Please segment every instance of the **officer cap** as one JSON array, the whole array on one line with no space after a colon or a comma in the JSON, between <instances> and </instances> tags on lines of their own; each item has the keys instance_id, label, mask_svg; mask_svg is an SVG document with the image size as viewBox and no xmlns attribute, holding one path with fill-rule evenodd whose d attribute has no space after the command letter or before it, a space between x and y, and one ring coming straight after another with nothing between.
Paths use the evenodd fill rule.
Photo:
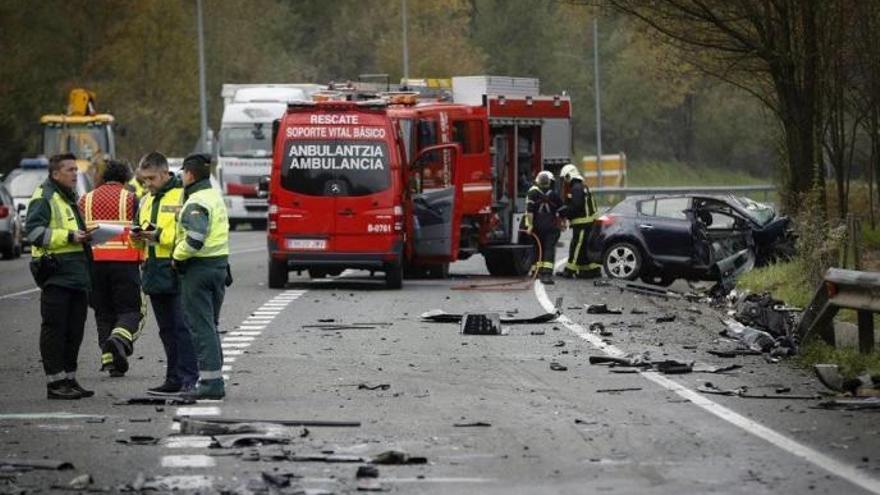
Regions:
<instances>
[{"instance_id":1,"label":"officer cap","mask_svg":"<svg viewBox=\"0 0 880 495\"><path fill-rule=\"evenodd\" d=\"M535 179L535 184L542 188L546 189L550 187L554 180L554 177L551 171L544 170L544 171L539 172Z\"/></svg>"},{"instance_id":2,"label":"officer cap","mask_svg":"<svg viewBox=\"0 0 880 495\"><path fill-rule=\"evenodd\" d=\"M185 170L192 170L202 168L209 168L211 161L211 156L207 154L201 153L197 153L187 156L183 161L182 168Z\"/></svg>"}]
</instances>

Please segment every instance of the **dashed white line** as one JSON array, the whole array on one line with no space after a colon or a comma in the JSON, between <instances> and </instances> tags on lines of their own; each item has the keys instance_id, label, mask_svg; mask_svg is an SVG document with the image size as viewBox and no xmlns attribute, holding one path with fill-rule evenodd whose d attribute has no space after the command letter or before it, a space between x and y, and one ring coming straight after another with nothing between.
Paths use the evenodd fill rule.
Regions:
<instances>
[{"instance_id":1,"label":"dashed white line","mask_svg":"<svg viewBox=\"0 0 880 495\"><path fill-rule=\"evenodd\" d=\"M262 332L260 331L232 331L227 333L230 336L258 336L262 334Z\"/></svg>"},{"instance_id":2,"label":"dashed white line","mask_svg":"<svg viewBox=\"0 0 880 495\"><path fill-rule=\"evenodd\" d=\"M252 344L251 343L235 342L228 342L224 341L220 344L223 349L230 348L244 348L248 347Z\"/></svg>"},{"instance_id":3,"label":"dashed white line","mask_svg":"<svg viewBox=\"0 0 880 495\"><path fill-rule=\"evenodd\" d=\"M198 436L180 435L178 436L169 436L162 440L162 446L169 448L177 448L181 449L186 448L208 448L213 442L212 437L206 436Z\"/></svg>"},{"instance_id":4,"label":"dashed white line","mask_svg":"<svg viewBox=\"0 0 880 495\"><path fill-rule=\"evenodd\" d=\"M237 327L238 329L245 330L262 330L266 328L266 325L239 325L241 326Z\"/></svg>"},{"instance_id":5,"label":"dashed white line","mask_svg":"<svg viewBox=\"0 0 880 495\"><path fill-rule=\"evenodd\" d=\"M235 349L232 349L223 351L224 357L225 360L225 355L226 356L238 356L244 354L244 350ZM227 362L229 360L227 359L226 359Z\"/></svg>"},{"instance_id":6,"label":"dashed white line","mask_svg":"<svg viewBox=\"0 0 880 495\"><path fill-rule=\"evenodd\" d=\"M255 336L227 336L222 339L223 342L250 342L255 340Z\"/></svg>"},{"instance_id":7,"label":"dashed white line","mask_svg":"<svg viewBox=\"0 0 880 495\"><path fill-rule=\"evenodd\" d=\"M678 383L654 372L641 372L642 376L668 390L673 392L697 406L739 428L823 469L868 491L880 495L880 481L852 466L834 459L733 411ZM580 337L612 357L621 357L626 353L615 346L604 343L599 336L589 332L582 326L563 315L556 320ZM541 306L548 312L557 311L546 292L544 285L537 280L534 285L534 292Z\"/></svg>"},{"instance_id":8,"label":"dashed white line","mask_svg":"<svg viewBox=\"0 0 880 495\"><path fill-rule=\"evenodd\" d=\"M202 406L185 406L183 407L178 407L176 411L176 415L181 416L219 416L221 412L219 407L211 406L206 407Z\"/></svg>"}]
</instances>

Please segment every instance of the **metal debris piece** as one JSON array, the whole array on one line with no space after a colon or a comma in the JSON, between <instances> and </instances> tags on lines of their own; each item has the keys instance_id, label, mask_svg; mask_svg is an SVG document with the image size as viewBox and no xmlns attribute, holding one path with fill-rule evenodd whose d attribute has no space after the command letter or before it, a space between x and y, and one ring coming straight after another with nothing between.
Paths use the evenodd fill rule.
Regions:
<instances>
[{"instance_id":1,"label":"metal debris piece","mask_svg":"<svg viewBox=\"0 0 880 495\"><path fill-rule=\"evenodd\" d=\"M726 327L721 333L721 335L739 341L753 351L768 352L775 346L776 342L774 338L768 333L745 325L735 320L722 320Z\"/></svg>"},{"instance_id":2,"label":"metal debris piece","mask_svg":"<svg viewBox=\"0 0 880 495\"><path fill-rule=\"evenodd\" d=\"M369 460L359 456L336 454L308 454L304 455L295 455L289 456L288 460L295 462L314 462L337 463L350 463L369 462Z\"/></svg>"},{"instance_id":3,"label":"metal debris piece","mask_svg":"<svg viewBox=\"0 0 880 495\"><path fill-rule=\"evenodd\" d=\"M93 483L93 480L90 474L83 474L73 478L68 484L68 488L75 490L83 490Z\"/></svg>"},{"instance_id":4,"label":"metal debris piece","mask_svg":"<svg viewBox=\"0 0 880 495\"><path fill-rule=\"evenodd\" d=\"M652 362L653 368L664 374L685 374L693 372L694 362L684 362L673 360L665 360L663 361Z\"/></svg>"},{"instance_id":5,"label":"metal debris piece","mask_svg":"<svg viewBox=\"0 0 880 495\"><path fill-rule=\"evenodd\" d=\"M385 384L369 385L365 383L362 383L357 386L357 390L369 390L373 391L378 390L386 390L390 389L391 385L389 384Z\"/></svg>"},{"instance_id":6,"label":"metal debris piece","mask_svg":"<svg viewBox=\"0 0 880 495\"><path fill-rule=\"evenodd\" d=\"M376 466L370 465L363 465L358 467L356 474L356 478L379 478L379 470Z\"/></svg>"},{"instance_id":7,"label":"metal debris piece","mask_svg":"<svg viewBox=\"0 0 880 495\"><path fill-rule=\"evenodd\" d=\"M228 448L235 448L268 445L285 445L290 443L291 438L274 434L240 434L238 435L213 435L214 443L211 447Z\"/></svg>"},{"instance_id":8,"label":"metal debris piece","mask_svg":"<svg viewBox=\"0 0 880 495\"><path fill-rule=\"evenodd\" d=\"M566 371L569 369L565 366L559 363L554 361L555 362L551 362L549 366L551 370L556 371Z\"/></svg>"},{"instance_id":9,"label":"metal debris piece","mask_svg":"<svg viewBox=\"0 0 880 495\"><path fill-rule=\"evenodd\" d=\"M411 456L405 452L393 450L389 450L379 454L372 459L372 464L387 465L421 464L427 464L427 458L419 456Z\"/></svg>"},{"instance_id":10,"label":"metal debris piece","mask_svg":"<svg viewBox=\"0 0 880 495\"><path fill-rule=\"evenodd\" d=\"M554 345L554 347L563 347L567 344L565 342L560 340L561 341L557 341Z\"/></svg>"},{"instance_id":11,"label":"metal debris piece","mask_svg":"<svg viewBox=\"0 0 880 495\"><path fill-rule=\"evenodd\" d=\"M553 313L546 313L531 317L509 317L511 316L500 317L500 322L504 324L531 324L546 323L555 320L559 314L558 310ZM463 314L448 313L440 309L434 309L424 313L419 317L424 321L439 323L460 323L463 318ZM561 307L561 302L558 298L556 308Z\"/></svg>"},{"instance_id":12,"label":"metal debris piece","mask_svg":"<svg viewBox=\"0 0 880 495\"><path fill-rule=\"evenodd\" d=\"M655 318L655 322L658 323L662 323L673 322L677 319L675 314L666 314Z\"/></svg>"},{"instance_id":13,"label":"metal debris piece","mask_svg":"<svg viewBox=\"0 0 880 495\"><path fill-rule=\"evenodd\" d=\"M232 418L199 416L198 420L185 416L178 415L174 419L181 422L181 427L183 428L183 420L187 420L193 422L217 424L266 424L288 426L329 427L360 427L362 422L356 421L311 420L270 419L244 419Z\"/></svg>"},{"instance_id":14,"label":"metal debris piece","mask_svg":"<svg viewBox=\"0 0 880 495\"><path fill-rule=\"evenodd\" d=\"M585 305L588 314L622 314L622 309L616 308L610 308L605 304L597 304L593 305Z\"/></svg>"},{"instance_id":15,"label":"metal debris piece","mask_svg":"<svg viewBox=\"0 0 880 495\"><path fill-rule=\"evenodd\" d=\"M500 315L497 313L467 313L462 316L460 327L460 333L464 335L502 335L503 332L500 321Z\"/></svg>"},{"instance_id":16,"label":"metal debris piece","mask_svg":"<svg viewBox=\"0 0 880 495\"><path fill-rule=\"evenodd\" d=\"M816 395L774 394L755 394L749 393L748 387L744 386L734 389L721 389L710 382L707 382L696 389L700 392L708 394L731 396L737 396L742 398L759 399L780 399L803 400L813 400L820 397Z\"/></svg>"},{"instance_id":17,"label":"metal debris piece","mask_svg":"<svg viewBox=\"0 0 880 495\"><path fill-rule=\"evenodd\" d=\"M535 336L540 336L545 335L545 331L543 330L534 330L530 332L530 335Z\"/></svg>"},{"instance_id":18,"label":"metal debris piece","mask_svg":"<svg viewBox=\"0 0 880 495\"><path fill-rule=\"evenodd\" d=\"M731 350L707 350L706 352L717 357L728 358L734 358L738 356L747 355L760 355L762 352L749 349L733 349Z\"/></svg>"},{"instance_id":19,"label":"metal debris piece","mask_svg":"<svg viewBox=\"0 0 880 495\"><path fill-rule=\"evenodd\" d=\"M596 390L596 393L616 393L632 391L638 391L642 390L642 387L626 387L622 388L614 388L600 389Z\"/></svg>"},{"instance_id":20,"label":"metal debris piece","mask_svg":"<svg viewBox=\"0 0 880 495\"><path fill-rule=\"evenodd\" d=\"M491 427L491 423L479 421L475 422L465 423L456 423L452 425L455 427Z\"/></svg>"},{"instance_id":21,"label":"metal debris piece","mask_svg":"<svg viewBox=\"0 0 880 495\"><path fill-rule=\"evenodd\" d=\"M629 354L622 358L607 356L590 356L589 359L590 364L609 364L618 366L637 367L651 367L650 353L646 352L641 354Z\"/></svg>"},{"instance_id":22,"label":"metal debris piece","mask_svg":"<svg viewBox=\"0 0 880 495\"><path fill-rule=\"evenodd\" d=\"M699 364L694 366L693 371L700 373L708 373L719 374L743 368L738 364L733 364L733 365L717 367Z\"/></svg>"}]
</instances>

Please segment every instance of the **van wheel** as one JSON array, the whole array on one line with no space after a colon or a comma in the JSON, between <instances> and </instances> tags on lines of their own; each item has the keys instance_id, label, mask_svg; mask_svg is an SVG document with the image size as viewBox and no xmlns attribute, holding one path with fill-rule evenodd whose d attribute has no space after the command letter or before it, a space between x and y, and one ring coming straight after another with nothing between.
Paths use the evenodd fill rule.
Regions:
<instances>
[{"instance_id":1,"label":"van wheel","mask_svg":"<svg viewBox=\"0 0 880 495\"><path fill-rule=\"evenodd\" d=\"M325 278L328 274L326 270L320 269L308 269L308 271L310 278L315 279L320 279Z\"/></svg>"},{"instance_id":2,"label":"van wheel","mask_svg":"<svg viewBox=\"0 0 880 495\"><path fill-rule=\"evenodd\" d=\"M449 272L449 263L442 263L440 264L432 265L428 266L426 270L426 274L428 278L437 279L444 279L448 278Z\"/></svg>"},{"instance_id":3,"label":"van wheel","mask_svg":"<svg viewBox=\"0 0 880 495\"><path fill-rule=\"evenodd\" d=\"M535 261L536 255L533 246L528 245L511 248L488 249L482 252L485 260L487 269L492 276L511 276L522 277L527 275Z\"/></svg>"},{"instance_id":4,"label":"van wheel","mask_svg":"<svg viewBox=\"0 0 880 495\"><path fill-rule=\"evenodd\" d=\"M605 253L603 257L603 263L605 271L612 279L633 280L637 278L640 274L642 266L642 257L639 249L631 243L624 242L620 242L612 245Z\"/></svg>"},{"instance_id":5,"label":"van wheel","mask_svg":"<svg viewBox=\"0 0 880 495\"><path fill-rule=\"evenodd\" d=\"M286 286L288 279L288 268L285 260L280 260L270 259L268 270L268 284L270 288L276 289L280 289Z\"/></svg>"},{"instance_id":6,"label":"van wheel","mask_svg":"<svg viewBox=\"0 0 880 495\"><path fill-rule=\"evenodd\" d=\"M402 289L403 273L403 266L399 263L392 263L394 264L387 265L385 269L385 282L388 289Z\"/></svg>"}]
</instances>

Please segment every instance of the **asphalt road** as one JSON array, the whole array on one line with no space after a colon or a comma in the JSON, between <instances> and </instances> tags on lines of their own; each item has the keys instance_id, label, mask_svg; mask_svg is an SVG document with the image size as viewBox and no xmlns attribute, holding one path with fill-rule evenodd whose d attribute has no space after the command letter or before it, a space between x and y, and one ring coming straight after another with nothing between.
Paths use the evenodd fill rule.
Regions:
<instances>
[{"instance_id":1,"label":"asphalt road","mask_svg":"<svg viewBox=\"0 0 880 495\"><path fill-rule=\"evenodd\" d=\"M362 271L316 282L293 274L285 291L266 288L266 255L261 232L235 232L232 241L234 283L221 313L229 377L226 400L187 407L113 405L120 399L139 395L162 380L163 358L152 314L126 377L116 380L100 374L94 324L90 317L80 359L80 382L98 391L96 397L73 402L47 401L38 350L39 298L27 271L27 258L0 262L0 460L50 458L73 463L74 470L9 473L0 468L0 494L18 488L45 493L85 472L94 478L92 487L116 492L137 482L138 475L164 489L189 487L202 493L266 491L260 473L295 474L293 484L313 492L353 493L358 463L291 461L289 457L332 454L367 458L392 449L427 459L427 464L378 466L380 487L398 493L880 493L880 425L877 414L816 410L817 400L707 396L693 391L705 382L774 396L778 387L791 387L791 394L810 395L822 388L811 376L787 363L769 364L757 355L722 360L704 352L718 346L719 316L708 306L635 294L588 281L557 280L556 286L519 283L501 285L486 276L481 257L457 263L447 280L406 280L403 291L389 291ZM289 445L254 448L208 448L210 437L176 434L175 414L257 419L356 421L360 427L291 427ZM516 311L519 317L543 313L562 295L564 316L552 323L510 326L507 336L462 336L456 324L424 323L418 315L433 308L454 312ZM588 356L649 351L654 359L677 358L712 365L740 364L743 368L726 374L619 374L588 362ZM620 315L588 315L582 305L601 303L623 309ZM322 329L310 325L369 323L368 328ZM133 436L153 436L156 445L129 445ZM600 337L588 327L601 321L612 335ZM661 314L676 314L675 322L656 323Z\"/></svg>"}]
</instances>

